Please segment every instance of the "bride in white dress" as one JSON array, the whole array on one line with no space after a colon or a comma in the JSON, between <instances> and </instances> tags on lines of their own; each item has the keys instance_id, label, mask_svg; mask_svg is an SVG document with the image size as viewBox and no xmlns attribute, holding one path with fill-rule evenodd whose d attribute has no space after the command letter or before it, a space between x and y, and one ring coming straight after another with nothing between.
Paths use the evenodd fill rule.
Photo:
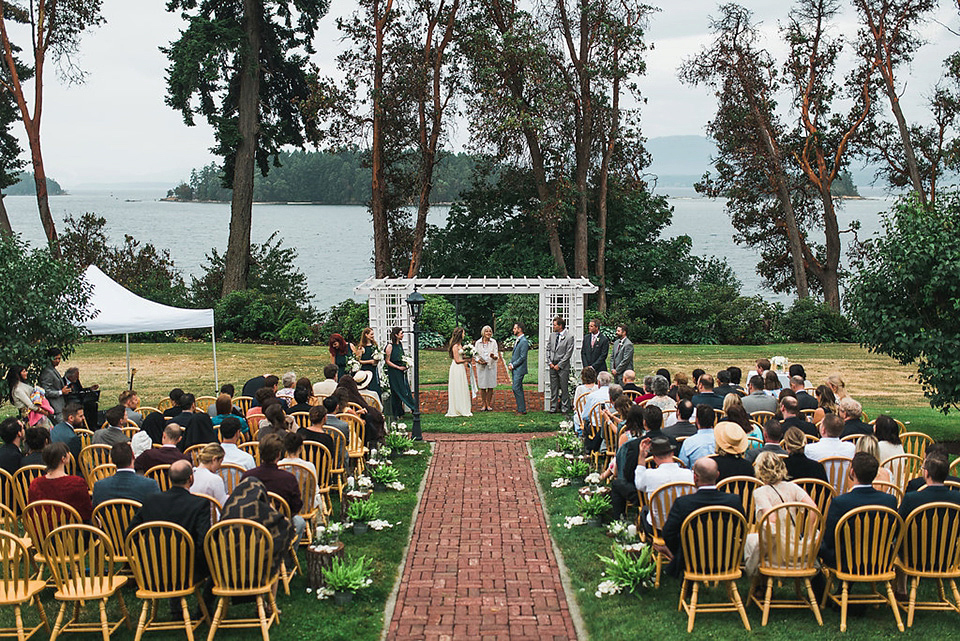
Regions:
<instances>
[{"instance_id":1,"label":"bride in white dress","mask_svg":"<svg viewBox=\"0 0 960 641\"><path fill-rule=\"evenodd\" d=\"M448 408L446 416L450 417L463 416L472 416L472 400L468 383L468 370L470 363L462 357L462 344L464 333L463 328L456 328L451 338L448 351L452 360L449 371L448 388Z\"/></svg>"}]
</instances>

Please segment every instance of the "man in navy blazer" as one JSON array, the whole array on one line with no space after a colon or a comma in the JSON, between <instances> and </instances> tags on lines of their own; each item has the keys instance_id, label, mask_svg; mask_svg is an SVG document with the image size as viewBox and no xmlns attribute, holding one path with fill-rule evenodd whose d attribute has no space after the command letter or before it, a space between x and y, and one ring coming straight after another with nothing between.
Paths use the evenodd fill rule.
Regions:
<instances>
[{"instance_id":1,"label":"man in navy blazer","mask_svg":"<svg viewBox=\"0 0 960 641\"><path fill-rule=\"evenodd\" d=\"M944 484L948 474L949 468L948 462L941 457L928 455L925 460L921 471L925 484L923 491L907 492L904 496L899 509L901 517L905 520L913 510L930 503L939 502L945 502L960 505L960 492L947 488Z\"/></svg>"},{"instance_id":2,"label":"man in navy blazer","mask_svg":"<svg viewBox=\"0 0 960 641\"><path fill-rule=\"evenodd\" d=\"M607 370L606 361L609 349L609 341L606 336L600 332L600 322L596 319L592 319L588 325L588 332L584 338L581 349L581 353L582 367L592 366L597 373Z\"/></svg>"},{"instance_id":3,"label":"man in navy blazer","mask_svg":"<svg viewBox=\"0 0 960 641\"><path fill-rule=\"evenodd\" d=\"M693 465L694 483L698 487L695 493L682 496L676 499L672 506L662 531L667 550L672 557L666 571L673 576L682 577L683 563L680 537L682 524L687 517L698 509L706 507L725 506L736 509L740 514L744 514L742 502L738 495L717 490L716 485L719 475L719 471L715 460L710 457L701 457Z\"/></svg>"},{"instance_id":4,"label":"man in navy blazer","mask_svg":"<svg viewBox=\"0 0 960 641\"><path fill-rule=\"evenodd\" d=\"M836 568L837 552L836 531L838 523L845 514L859 507L868 506L881 506L897 510L897 500L895 496L874 489L872 485L880 465L874 456L865 452L858 452L854 456L850 465L857 484L848 492L834 498L828 510L820 552L820 556L827 565Z\"/></svg>"},{"instance_id":5,"label":"man in navy blazer","mask_svg":"<svg viewBox=\"0 0 960 641\"><path fill-rule=\"evenodd\" d=\"M513 327L513 333L516 338L511 361L508 366L512 373L512 389L516 400L517 413L522 415L526 414L526 408L523 389L523 379L527 372L527 357L529 349L529 345L524 333L524 329L522 323L516 322Z\"/></svg>"},{"instance_id":6,"label":"man in navy blazer","mask_svg":"<svg viewBox=\"0 0 960 641\"><path fill-rule=\"evenodd\" d=\"M160 488L155 480L138 475L134 469L134 460L132 448L129 442L114 444L111 449L111 459L117 469L114 475L96 482L93 489L92 502L94 508L104 501L115 499L128 499L137 501L143 504L147 502L151 496L160 494Z\"/></svg>"}]
</instances>

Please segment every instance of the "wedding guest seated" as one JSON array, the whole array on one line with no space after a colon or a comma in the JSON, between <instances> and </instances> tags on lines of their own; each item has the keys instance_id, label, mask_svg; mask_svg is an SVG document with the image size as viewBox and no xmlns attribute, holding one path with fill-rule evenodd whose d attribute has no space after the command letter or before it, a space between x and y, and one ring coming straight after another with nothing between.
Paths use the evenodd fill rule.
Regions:
<instances>
[{"instance_id":1,"label":"wedding guest seated","mask_svg":"<svg viewBox=\"0 0 960 641\"><path fill-rule=\"evenodd\" d=\"M178 424L171 422L164 429L160 448L152 448L145 451L137 457L134 466L137 473L143 474L149 469L158 465L171 464L176 461L181 460L192 461L191 457L180 451L177 446L182 437L182 429Z\"/></svg>"},{"instance_id":2,"label":"wedding guest seated","mask_svg":"<svg viewBox=\"0 0 960 641\"><path fill-rule=\"evenodd\" d=\"M812 423L806 420L799 412L799 398L789 396L782 399L780 403L780 412L783 418L782 422L784 429L791 427L797 427L806 434L812 436L819 438L819 432L816 426Z\"/></svg>"},{"instance_id":3,"label":"wedding guest seated","mask_svg":"<svg viewBox=\"0 0 960 641\"><path fill-rule=\"evenodd\" d=\"M839 413L844 422L841 438L858 434L873 434L873 426L862 421L862 407L859 402L849 397L847 397L839 401L838 406Z\"/></svg>"},{"instance_id":4,"label":"wedding guest seated","mask_svg":"<svg viewBox=\"0 0 960 641\"><path fill-rule=\"evenodd\" d=\"M196 398L194 394L190 393L185 393L181 395L179 402L180 411L170 422L175 423L185 428L188 426L196 409Z\"/></svg>"},{"instance_id":5,"label":"wedding guest seated","mask_svg":"<svg viewBox=\"0 0 960 641\"><path fill-rule=\"evenodd\" d=\"M827 565L834 567L843 542L836 541L836 530L839 520L847 513L856 508L866 506L882 506L897 510L897 497L877 490L872 486L879 467L876 458L865 452L859 452L854 455L850 465L856 482L851 491L834 497L828 510L820 552L820 556Z\"/></svg>"},{"instance_id":6,"label":"wedding guest seated","mask_svg":"<svg viewBox=\"0 0 960 641\"><path fill-rule=\"evenodd\" d=\"M741 368L734 366L731 366L726 369L730 377L730 386L738 393L744 390L742 386L741 387L742 372Z\"/></svg>"},{"instance_id":7,"label":"wedding guest seated","mask_svg":"<svg viewBox=\"0 0 960 641\"><path fill-rule=\"evenodd\" d=\"M70 388L70 392L65 399L65 403L76 403L81 405L84 410L85 416L89 422L89 425L94 426L97 421L99 410L100 385L96 384L89 387L84 387L79 378L79 369L76 367L71 367L66 370L64 374L67 384Z\"/></svg>"},{"instance_id":8,"label":"wedding guest seated","mask_svg":"<svg viewBox=\"0 0 960 641\"><path fill-rule=\"evenodd\" d=\"M119 394L118 404L125 408L125 418L135 423L138 427L142 426L143 416L138 410L140 403L140 399L136 391L130 390L125 390Z\"/></svg>"},{"instance_id":9,"label":"wedding guest seated","mask_svg":"<svg viewBox=\"0 0 960 641\"><path fill-rule=\"evenodd\" d=\"M715 413L712 407L706 404L696 405L696 424L698 429L697 433L683 441L678 455L687 469L692 469L694 463L701 458L710 456L715 452L716 444L714 435Z\"/></svg>"},{"instance_id":10,"label":"wedding guest seated","mask_svg":"<svg viewBox=\"0 0 960 641\"><path fill-rule=\"evenodd\" d=\"M303 387L298 387L294 390L294 394L293 398L294 402L286 411L287 414L292 414L296 412L309 412L312 407L308 402L310 395L310 389Z\"/></svg>"},{"instance_id":11,"label":"wedding guest seated","mask_svg":"<svg viewBox=\"0 0 960 641\"><path fill-rule=\"evenodd\" d=\"M220 394L215 403L211 407L215 413L211 418L212 425L217 426L221 424L224 419L230 416L235 416L232 401L232 397L227 394Z\"/></svg>"},{"instance_id":12,"label":"wedding guest seated","mask_svg":"<svg viewBox=\"0 0 960 641\"><path fill-rule=\"evenodd\" d=\"M856 445L856 453L863 452L871 455L876 459L879 467L875 479L878 482L885 482L890 483L892 479L891 471L880 465L878 442L874 436L870 435L866 435L857 440ZM848 468L847 480L845 487L845 491L849 492L857 482L853 475L852 470Z\"/></svg>"},{"instance_id":13,"label":"wedding guest seated","mask_svg":"<svg viewBox=\"0 0 960 641\"><path fill-rule=\"evenodd\" d=\"M611 485L611 499L613 507L614 518L621 518L625 511L627 502L636 497L636 489L633 482L633 472L638 464L640 436L643 430L643 408L633 404L626 413L624 423L625 428L619 438L616 450L616 456L600 477L602 482L606 482L608 478L613 477Z\"/></svg>"},{"instance_id":14,"label":"wedding guest seated","mask_svg":"<svg viewBox=\"0 0 960 641\"><path fill-rule=\"evenodd\" d=\"M111 446L111 460L116 467L116 472L111 476L100 480L95 483L92 496L92 504L94 509L104 501L116 499L123 499L134 500L144 505L152 496L161 493L157 481L137 474L134 465L134 455L130 443L121 443Z\"/></svg>"},{"instance_id":15,"label":"wedding guest seated","mask_svg":"<svg viewBox=\"0 0 960 641\"><path fill-rule=\"evenodd\" d=\"M807 410L816 410L818 406L816 398L805 390L806 382L801 376L792 376L790 380L790 388L794 393L798 402L798 411Z\"/></svg>"},{"instance_id":16,"label":"wedding guest seated","mask_svg":"<svg viewBox=\"0 0 960 641\"><path fill-rule=\"evenodd\" d=\"M716 443L716 453L713 457L717 464L718 472L718 481L734 476L754 476L753 465L743 457L749 443L746 434L738 424L731 421L721 421L716 426L714 432Z\"/></svg>"},{"instance_id":17,"label":"wedding guest seated","mask_svg":"<svg viewBox=\"0 0 960 641\"><path fill-rule=\"evenodd\" d=\"M276 395L285 405L285 407L293 404L293 400L297 376L294 371L288 371L281 378L282 387L277 390Z\"/></svg>"},{"instance_id":18,"label":"wedding guest seated","mask_svg":"<svg viewBox=\"0 0 960 641\"><path fill-rule=\"evenodd\" d=\"M788 369L788 375L790 379L797 377L802 382L804 387L811 387L810 382L806 378L805 368L800 363L792 363Z\"/></svg>"},{"instance_id":19,"label":"wedding guest seated","mask_svg":"<svg viewBox=\"0 0 960 641\"><path fill-rule=\"evenodd\" d=\"M94 432L92 439L92 444L101 444L112 445L118 443L124 443L130 440L122 430L122 422L125 416L125 407L118 405L107 410L105 416L107 425Z\"/></svg>"},{"instance_id":20,"label":"wedding guest seated","mask_svg":"<svg viewBox=\"0 0 960 641\"><path fill-rule=\"evenodd\" d=\"M260 389L266 386L266 379L269 374L262 374L264 375L257 376L250 379L245 382L241 389L241 395L253 398L256 392Z\"/></svg>"},{"instance_id":21,"label":"wedding guest seated","mask_svg":"<svg viewBox=\"0 0 960 641\"><path fill-rule=\"evenodd\" d=\"M724 399L729 394L735 394L739 395L736 389L730 383L730 372L724 369L717 372L715 379L715 384L714 393Z\"/></svg>"},{"instance_id":22,"label":"wedding guest seated","mask_svg":"<svg viewBox=\"0 0 960 641\"><path fill-rule=\"evenodd\" d=\"M949 452L946 447L941 443L934 443L927 446L925 453L925 459L933 456L941 459L949 466L950 461ZM925 479L922 475L907 482L905 492L915 492L925 485ZM960 483L960 477L953 476L948 474L945 481Z\"/></svg>"},{"instance_id":23,"label":"wedding guest seated","mask_svg":"<svg viewBox=\"0 0 960 641\"><path fill-rule=\"evenodd\" d=\"M364 388L371 379L368 372L361 371L354 376L343 376L338 381L338 387L336 392L344 401L358 405L362 408L356 413L363 419L365 426L365 445L371 448L377 444L382 442L386 434L385 420L381 411L370 405L361 394L355 377L365 375Z\"/></svg>"},{"instance_id":24,"label":"wedding guest seated","mask_svg":"<svg viewBox=\"0 0 960 641\"><path fill-rule=\"evenodd\" d=\"M663 438L659 438L654 440L644 439L639 442L639 449L638 464L634 471L634 486L636 490L646 494L648 506L653 495L661 486L674 482L694 482L693 474L691 470L682 467L673 460L673 449L669 441ZM652 515L649 507L645 507L641 511L640 524L647 533L652 535ZM648 456L652 456L656 467L651 469L639 462L645 461Z\"/></svg>"},{"instance_id":25,"label":"wedding guest seated","mask_svg":"<svg viewBox=\"0 0 960 641\"><path fill-rule=\"evenodd\" d=\"M68 504L76 510L84 523L89 523L93 509L87 484L83 478L67 474L66 467L70 454L66 444L60 442L48 444L43 451L43 463L47 469L45 474L37 477L31 481L28 491L29 503L41 500L54 500Z\"/></svg>"},{"instance_id":26,"label":"wedding guest seated","mask_svg":"<svg viewBox=\"0 0 960 641\"><path fill-rule=\"evenodd\" d=\"M173 404L171 407L163 411L163 415L167 420L174 418L181 413L180 401L184 393L183 389L177 388L173 388L168 395L168 397Z\"/></svg>"},{"instance_id":27,"label":"wedding guest seated","mask_svg":"<svg viewBox=\"0 0 960 641\"><path fill-rule=\"evenodd\" d=\"M285 500L290 508L298 542L305 530L306 524L303 518L298 514L303 505L297 480L291 473L279 469L277 464L283 453L283 443L281 437L276 434L270 434L260 440L260 449L261 465L245 472L242 478L254 477L260 480L265 486L268 492L274 492Z\"/></svg>"},{"instance_id":28,"label":"wedding guest seated","mask_svg":"<svg viewBox=\"0 0 960 641\"><path fill-rule=\"evenodd\" d=\"M335 454L335 443L333 439L324 429L324 425L327 418L327 413L326 408L322 405L311 407L310 414L310 425L306 427L302 427L295 432L300 436L303 441L311 441L319 443L325 447L330 454ZM345 450L342 450L341 456L345 456Z\"/></svg>"},{"instance_id":29,"label":"wedding guest seated","mask_svg":"<svg viewBox=\"0 0 960 641\"><path fill-rule=\"evenodd\" d=\"M82 445L80 437L76 434L75 430L85 428L85 420L84 409L79 403L73 402L69 402L64 406L63 413L63 421L55 425L51 433L51 442L65 442L76 460L79 460L79 456Z\"/></svg>"},{"instance_id":30,"label":"wedding guest seated","mask_svg":"<svg viewBox=\"0 0 960 641\"><path fill-rule=\"evenodd\" d=\"M285 414L282 404L279 400L275 400L264 406L264 419L260 420L258 431L258 439L261 440L268 434L277 434L282 438L284 434L292 430L296 430L296 422L292 417Z\"/></svg>"},{"instance_id":31,"label":"wedding guest seated","mask_svg":"<svg viewBox=\"0 0 960 641\"><path fill-rule=\"evenodd\" d=\"M28 450L27 454L22 458L21 466L34 465L43 465L42 454L43 449L51 442L50 432L46 427L37 426L27 428L24 433L24 440Z\"/></svg>"},{"instance_id":32,"label":"wedding guest seated","mask_svg":"<svg viewBox=\"0 0 960 641\"><path fill-rule=\"evenodd\" d=\"M679 402L680 398L680 388L689 388L687 375L682 372L677 372L673 378L673 382L668 393L670 397ZM692 394L690 398L692 399Z\"/></svg>"},{"instance_id":33,"label":"wedding guest seated","mask_svg":"<svg viewBox=\"0 0 960 641\"><path fill-rule=\"evenodd\" d=\"M678 577L682 576L683 566L681 542L681 527L686 518L696 510L704 507L719 506L726 506L734 509L744 516L742 501L738 495L717 490L716 486L719 474L715 460L709 457L704 457L696 461L693 467L694 483L697 487L697 492L678 497L673 504L662 531L664 541L666 545L658 549L673 558L667 568L668 574Z\"/></svg>"},{"instance_id":34,"label":"wedding guest seated","mask_svg":"<svg viewBox=\"0 0 960 641\"><path fill-rule=\"evenodd\" d=\"M652 376L651 387L653 395L646 403L647 408L653 406L658 407L662 410L672 410L677 408L677 402L668 396L669 387L669 383L667 379L659 375ZM671 420L665 422L665 425L672 425L676 418L672 415Z\"/></svg>"},{"instance_id":35,"label":"wedding guest seated","mask_svg":"<svg viewBox=\"0 0 960 641\"><path fill-rule=\"evenodd\" d=\"M899 427L895 420L889 416L884 414L877 417L874 426L874 433L878 441L879 453L879 459L881 464L889 458L900 455L905 454L899 434Z\"/></svg>"},{"instance_id":36,"label":"wedding guest seated","mask_svg":"<svg viewBox=\"0 0 960 641\"><path fill-rule=\"evenodd\" d=\"M635 370L629 369L624 371L622 377L622 389L625 391L632 391L637 392L640 394L644 393L644 389L636 384L636 375Z\"/></svg>"},{"instance_id":37,"label":"wedding guest seated","mask_svg":"<svg viewBox=\"0 0 960 641\"><path fill-rule=\"evenodd\" d=\"M304 440L297 432L290 432L285 435L283 439L284 457L278 462L278 466L290 463L296 463L304 466L312 472L315 478L319 480L317 470L313 463L302 458L302 447Z\"/></svg>"},{"instance_id":38,"label":"wedding guest seated","mask_svg":"<svg viewBox=\"0 0 960 641\"><path fill-rule=\"evenodd\" d=\"M676 404L675 422L671 425L666 425L662 430L664 435L669 439L676 440L683 437L688 437L697 433L697 426L689 421L693 415L694 407L690 400L682 400Z\"/></svg>"},{"instance_id":39,"label":"wedding guest seated","mask_svg":"<svg viewBox=\"0 0 960 641\"><path fill-rule=\"evenodd\" d=\"M597 385L596 389L588 394L584 403L583 409L580 416L584 431L584 436L588 435L590 424L590 413L595 405L607 403L610 401L609 394L609 387L612 381L612 375L605 371L602 371L597 374ZM602 437L602 430L597 430L598 433L591 439L585 439L585 448L589 451L595 451L599 448Z\"/></svg>"},{"instance_id":40,"label":"wedding guest seated","mask_svg":"<svg viewBox=\"0 0 960 641\"><path fill-rule=\"evenodd\" d=\"M648 406L643 407L643 416L644 432L643 437L651 439L666 438L671 445L675 453L679 451L680 447L676 441L671 439L662 431L663 423L663 414L660 408L656 406Z\"/></svg>"},{"instance_id":41,"label":"wedding guest seated","mask_svg":"<svg viewBox=\"0 0 960 641\"><path fill-rule=\"evenodd\" d=\"M833 414L837 413L837 409L835 397L831 389L826 385L821 385L815 389L815 397L818 403L818 406L811 421L818 425L827 414Z\"/></svg>"},{"instance_id":42,"label":"wedding guest seated","mask_svg":"<svg viewBox=\"0 0 960 641\"><path fill-rule=\"evenodd\" d=\"M788 453L779 445L783 435L783 430L782 423L774 419L768 419L763 426L763 430L764 445L758 448L756 447L749 449L745 454L744 458L752 464L756 461L759 455L763 452L770 452L774 454L784 454Z\"/></svg>"},{"instance_id":43,"label":"wedding guest seated","mask_svg":"<svg viewBox=\"0 0 960 641\"><path fill-rule=\"evenodd\" d=\"M900 516L905 519L912 511L927 504L937 502L944 502L960 505L960 493L947 488L944 484L948 477L949 466L946 460L939 456L926 456L921 471L923 482L923 491L909 491L905 493L899 508Z\"/></svg>"},{"instance_id":44,"label":"wedding guest seated","mask_svg":"<svg viewBox=\"0 0 960 641\"><path fill-rule=\"evenodd\" d=\"M225 395L228 398L229 412L241 418L244 418L244 412L237 406L233 404L233 398L235 394L235 389L234 385L228 383L221 386L218 398ZM208 406L207 411L208 415L210 415L212 419L221 414L222 407L215 403ZM218 420L214 425L220 425Z\"/></svg>"},{"instance_id":45,"label":"wedding guest seated","mask_svg":"<svg viewBox=\"0 0 960 641\"><path fill-rule=\"evenodd\" d=\"M648 401L653 398L655 394L652 390L652 384L653 376L645 376L643 382L643 387L641 395L636 398L636 402L639 404L645 401Z\"/></svg>"},{"instance_id":46,"label":"wedding guest seated","mask_svg":"<svg viewBox=\"0 0 960 641\"><path fill-rule=\"evenodd\" d=\"M791 480L810 478L828 482L828 478L823 464L810 458L805 454L806 438L803 432L799 428L791 427L784 432L783 442L788 455L784 462L787 468L788 476Z\"/></svg>"},{"instance_id":47,"label":"wedding guest seated","mask_svg":"<svg viewBox=\"0 0 960 641\"><path fill-rule=\"evenodd\" d=\"M692 372L691 380L693 381L693 387L696 388L698 387L699 379L705 372L702 368L695 368Z\"/></svg>"},{"instance_id":48,"label":"wedding guest seated","mask_svg":"<svg viewBox=\"0 0 960 641\"><path fill-rule=\"evenodd\" d=\"M12 416L5 419L0 424L0 438L4 442L0 450L0 468L12 475L21 467L22 459L21 443L24 435L24 424L18 416Z\"/></svg>"},{"instance_id":49,"label":"wedding guest seated","mask_svg":"<svg viewBox=\"0 0 960 641\"><path fill-rule=\"evenodd\" d=\"M338 369L335 364L331 363L325 366L323 370L324 380L313 385L313 394L316 396L330 396L337 388Z\"/></svg>"},{"instance_id":50,"label":"wedding guest seated","mask_svg":"<svg viewBox=\"0 0 960 641\"><path fill-rule=\"evenodd\" d=\"M170 421L183 427L183 437L177 447L182 451L195 445L217 442L217 435L210 417L206 412L197 411L194 394L186 393L180 398L181 414Z\"/></svg>"},{"instance_id":51,"label":"wedding guest seated","mask_svg":"<svg viewBox=\"0 0 960 641\"><path fill-rule=\"evenodd\" d=\"M748 386L748 394L741 399L743 407L749 415L759 411L777 412L777 399L764 393L764 381L761 376L755 375L749 379Z\"/></svg>"},{"instance_id":52,"label":"wedding guest seated","mask_svg":"<svg viewBox=\"0 0 960 641\"><path fill-rule=\"evenodd\" d=\"M313 385L310 379L305 376L301 376L296 380L295 388L305 388L308 392L308 396L312 395Z\"/></svg>"},{"instance_id":53,"label":"wedding guest seated","mask_svg":"<svg viewBox=\"0 0 960 641\"><path fill-rule=\"evenodd\" d=\"M769 370L763 374L764 384L764 393L778 399L779 393L783 386L777 372Z\"/></svg>"},{"instance_id":54,"label":"wedding guest seated","mask_svg":"<svg viewBox=\"0 0 960 641\"><path fill-rule=\"evenodd\" d=\"M190 487L190 493L195 494L202 494L213 497L222 506L227 498L224 482L218 473L224 458L225 452L221 445L217 443L208 443L200 451L198 458L199 465L193 469L193 482Z\"/></svg>"},{"instance_id":55,"label":"wedding guest seated","mask_svg":"<svg viewBox=\"0 0 960 641\"><path fill-rule=\"evenodd\" d=\"M250 454L239 449L237 443L242 423L238 417L227 417L220 423L220 430L221 446L224 451L224 458L223 463L227 463L237 465L247 470L252 469L256 465L255 460Z\"/></svg>"},{"instance_id":56,"label":"wedding guest seated","mask_svg":"<svg viewBox=\"0 0 960 641\"><path fill-rule=\"evenodd\" d=\"M819 461L829 457L841 457L852 458L855 453L855 445L850 442L844 442L839 439L843 429L843 421L839 416L832 414L826 416L820 424L819 430L821 437L819 441L806 446L805 451L807 457Z\"/></svg>"},{"instance_id":57,"label":"wedding guest seated","mask_svg":"<svg viewBox=\"0 0 960 641\"><path fill-rule=\"evenodd\" d=\"M274 393L273 388L268 387L264 387L259 389L255 392L251 406L246 413L245 418L250 418L251 416L264 414L266 405L272 402L279 402Z\"/></svg>"},{"instance_id":58,"label":"wedding guest seated","mask_svg":"<svg viewBox=\"0 0 960 641\"><path fill-rule=\"evenodd\" d=\"M575 390L572 402L575 409L578 401L581 397L587 396L596 389L596 372L590 365L582 369L580 374L581 382ZM582 419L580 413L574 412L573 420L578 435L582 435Z\"/></svg>"}]
</instances>

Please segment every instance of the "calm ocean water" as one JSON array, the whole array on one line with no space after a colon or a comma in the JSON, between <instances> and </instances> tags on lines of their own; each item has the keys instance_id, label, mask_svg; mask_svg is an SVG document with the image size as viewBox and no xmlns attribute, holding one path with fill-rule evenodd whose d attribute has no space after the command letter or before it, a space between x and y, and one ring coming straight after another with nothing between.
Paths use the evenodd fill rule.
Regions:
<instances>
[{"instance_id":1,"label":"calm ocean water","mask_svg":"<svg viewBox=\"0 0 960 641\"><path fill-rule=\"evenodd\" d=\"M317 306L322 309L352 296L354 287L373 275L371 221L364 206L281 205L254 205L252 239L258 244L278 229L285 246L295 247L299 253L299 265L306 275ZM172 258L185 277L198 274L205 255L213 246L225 251L229 221L229 204L205 204L160 202L165 190L119 190L75 191L68 195L51 197L51 208L61 231L64 217L91 212L106 218L108 236L113 243L121 243L125 234L169 250ZM725 257L742 281L744 295L762 294L767 299L788 302L789 298L762 289L754 271L758 256L753 250L736 245L733 240L734 230L723 210L723 202L697 198L692 189L669 189L670 203L674 208L673 222L663 233L667 237L683 234L691 235L695 255ZM44 241L34 196L7 196L4 200L14 230L36 247ZM879 228L879 214L890 206L892 200L878 197L845 201L841 214L841 229L854 219L861 221L860 239L866 238ZM443 224L447 207L436 207L431 215L431 224Z\"/></svg>"}]
</instances>

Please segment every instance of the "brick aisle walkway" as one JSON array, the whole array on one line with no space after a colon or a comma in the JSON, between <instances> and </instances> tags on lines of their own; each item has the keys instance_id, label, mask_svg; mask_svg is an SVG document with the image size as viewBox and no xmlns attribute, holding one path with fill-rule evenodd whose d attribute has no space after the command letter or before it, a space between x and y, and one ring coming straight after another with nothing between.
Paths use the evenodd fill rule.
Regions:
<instances>
[{"instance_id":1,"label":"brick aisle walkway","mask_svg":"<svg viewBox=\"0 0 960 641\"><path fill-rule=\"evenodd\" d=\"M531 434L503 435L439 435L428 437L437 442L387 638L392 640L489 639L569 640L576 636L534 481L525 443Z\"/></svg>"}]
</instances>

